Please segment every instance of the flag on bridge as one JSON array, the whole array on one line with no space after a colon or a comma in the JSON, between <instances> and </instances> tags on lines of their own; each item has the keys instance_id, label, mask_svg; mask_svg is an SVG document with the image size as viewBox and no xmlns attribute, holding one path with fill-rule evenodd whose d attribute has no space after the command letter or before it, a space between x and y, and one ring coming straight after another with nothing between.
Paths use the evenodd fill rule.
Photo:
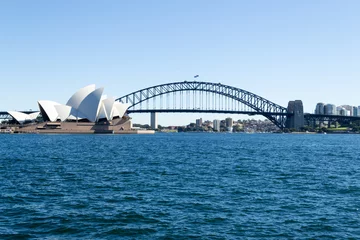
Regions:
<instances>
[{"instance_id":1,"label":"flag on bridge","mask_svg":"<svg viewBox=\"0 0 360 240\"><path fill-rule=\"evenodd\" d=\"M194 78L200 77L199 76L199 75L195 75Z\"/></svg>"}]
</instances>

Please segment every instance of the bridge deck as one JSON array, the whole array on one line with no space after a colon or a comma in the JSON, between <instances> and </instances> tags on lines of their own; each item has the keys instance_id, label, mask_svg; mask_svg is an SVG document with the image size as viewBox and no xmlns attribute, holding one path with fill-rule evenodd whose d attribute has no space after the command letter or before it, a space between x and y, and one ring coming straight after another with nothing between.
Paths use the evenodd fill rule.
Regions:
<instances>
[{"instance_id":1,"label":"bridge deck","mask_svg":"<svg viewBox=\"0 0 360 240\"><path fill-rule=\"evenodd\" d=\"M236 114L257 115L276 115L289 116L293 114L288 113L270 112L266 112L246 111L224 110L214 110L194 109L145 109L131 110L131 109L126 112L131 113L149 113L153 112L162 113L209 113L221 113Z\"/></svg>"},{"instance_id":2,"label":"bridge deck","mask_svg":"<svg viewBox=\"0 0 360 240\"><path fill-rule=\"evenodd\" d=\"M304 116L305 119L312 119L326 121L331 120L329 121L336 120L348 120L353 121L360 120L360 116L349 116L337 115L333 115L315 114L305 113Z\"/></svg>"}]
</instances>

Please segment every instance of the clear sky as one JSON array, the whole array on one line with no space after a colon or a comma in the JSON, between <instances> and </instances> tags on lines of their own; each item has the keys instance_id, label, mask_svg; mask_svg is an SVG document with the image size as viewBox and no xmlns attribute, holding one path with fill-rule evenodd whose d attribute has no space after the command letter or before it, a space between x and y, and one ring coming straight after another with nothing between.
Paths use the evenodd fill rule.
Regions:
<instances>
[{"instance_id":1,"label":"clear sky","mask_svg":"<svg viewBox=\"0 0 360 240\"><path fill-rule=\"evenodd\" d=\"M0 74L1 88L0 110L18 110L37 109L37 100L52 100L64 104L72 94L80 88L93 83L105 87L104 94L119 97L143 88L163 83L192 80L194 75L199 74L198 81L219 82L250 91L285 107L289 100L302 99L306 112L313 112L317 102L340 104L360 105L360 66L360 0L307 0L299 1L277 0L223 0L151 0L108 0L100 1L82 0L0 1ZM205 119L226 118L224 114L216 116L208 114L160 114L158 123L163 125L186 124L201 116ZM149 114L138 114L133 116L134 122L149 123Z\"/></svg>"}]
</instances>

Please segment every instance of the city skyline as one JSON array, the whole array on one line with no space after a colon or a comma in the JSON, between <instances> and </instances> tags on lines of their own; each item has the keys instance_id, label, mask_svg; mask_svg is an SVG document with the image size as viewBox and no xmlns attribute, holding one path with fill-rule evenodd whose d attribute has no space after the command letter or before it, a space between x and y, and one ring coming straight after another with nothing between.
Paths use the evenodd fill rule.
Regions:
<instances>
[{"instance_id":1,"label":"city skyline","mask_svg":"<svg viewBox=\"0 0 360 240\"><path fill-rule=\"evenodd\" d=\"M357 10L360 6L359 1L305 1L294 3L283 1L270 2L264 1L243 2L239 1L216 2L199 0L175 2L157 1L153 2L141 1L128 2L110 1L100 3L95 1L57 2L38 1L34 2L16 1L0 2L0 50L2 54L0 75L3 90L0 110L20 110L37 109L36 102L38 98L64 102L74 89L90 84L108 87L108 95L119 97L140 89L168 82L191 81L197 75L196 81L217 82L247 90L285 107L290 100L302 100L305 112L313 113L315 105L319 102L359 106L359 101L356 97L360 83L357 63L360 55L358 24L360 20ZM234 119L250 117L246 115L200 114L158 114L158 123L162 125L183 124L197 118L220 119L230 116ZM150 114L133 114L133 122L150 123Z\"/></svg>"},{"instance_id":2,"label":"city skyline","mask_svg":"<svg viewBox=\"0 0 360 240\"><path fill-rule=\"evenodd\" d=\"M314 112L315 114L326 115L334 115L353 116L360 116L359 114L360 112L360 105L355 106L346 104L336 106L336 105L331 103L327 103L319 102L316 106Z\"/></svg>"}]
</instances>

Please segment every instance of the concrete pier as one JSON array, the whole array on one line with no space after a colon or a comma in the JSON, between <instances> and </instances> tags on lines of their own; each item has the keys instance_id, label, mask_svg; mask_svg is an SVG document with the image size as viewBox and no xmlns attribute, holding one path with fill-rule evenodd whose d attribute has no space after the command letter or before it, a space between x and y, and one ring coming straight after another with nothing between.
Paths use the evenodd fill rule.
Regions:
<instances>
[{"instance_id":1,"label":"concrete pier","mask_svg":"<svg viewBox=\"0 0 360 240\"><path fill-rule=\"evenodd\" d=\"M124 118L120 119L116 119L112 121L108 122L99 123L85 122L45 122L36 124L32 124L27 126L20 126L15 129L13 133L35 133L58 134L152 134L156 131L151 130L133 129L131 127L131 120Z\"/></svg>"},{"instance_id":2,"label":"concrete pier","mask_svg":"<svg viewBox=\"0 0 360 240\"><path fill-rule=\"evenodd\" d=\"M151 117L150 115L151 120L150 118L151 122L150 120L151 124L150 125L153 130L156 130L158 128L157 117L157 113L155 112L151 112Z\"/></svg>"}]
</instances>

